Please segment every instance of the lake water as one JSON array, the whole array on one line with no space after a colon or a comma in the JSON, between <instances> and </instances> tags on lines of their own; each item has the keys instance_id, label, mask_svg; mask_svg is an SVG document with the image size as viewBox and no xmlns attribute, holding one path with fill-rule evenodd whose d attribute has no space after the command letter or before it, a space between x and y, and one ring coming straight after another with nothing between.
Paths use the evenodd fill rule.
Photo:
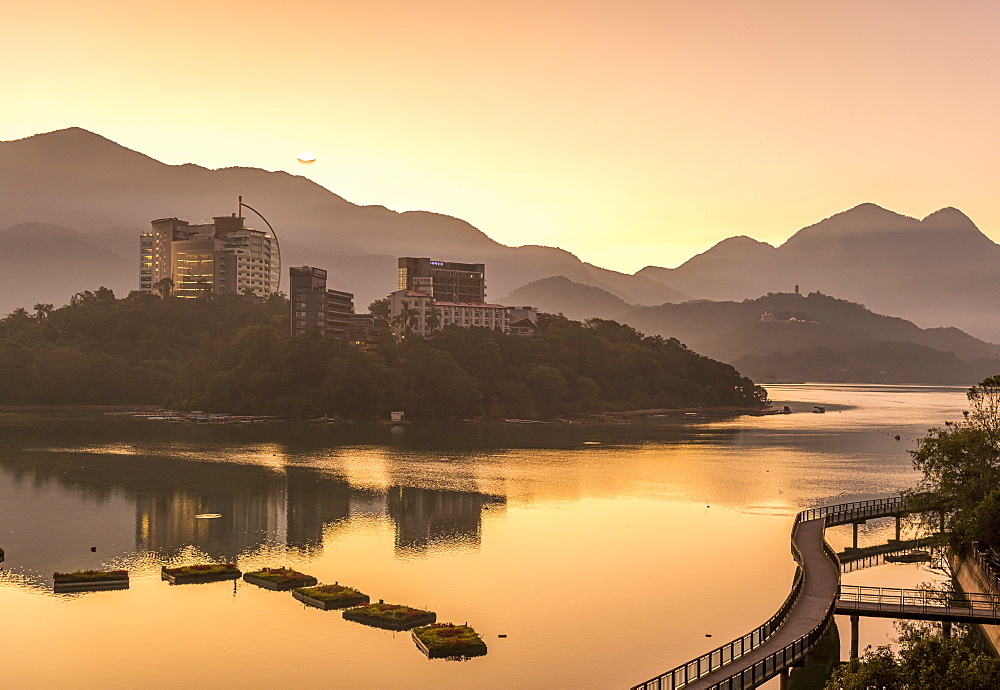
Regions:
<instances>
[{"instance_id":1,"label":"lake water","mask_svg":"<svg viewBox=\"0 0 1000 690\"><path fill-rule=\"evenodd\" d=\"M0 576L0 681L6 687L388 687L623 687L647 679L748 631L771 615L787 594L794 569L788 542L793 516L801 508L889 495L916 483L908 452L928 428L961 416L964 388L791 385L768 387L773 401L791 406L795 415L654 426L453 424L404 427L274 423L246 426L190 426L114 417L88 410L0 410L0 545L7 553ZM435 610L439 620L474 625L490 648L487 656L463 661L427 660L405 634L368 628L241 581L172 587L159 579L159 567L205 561L236 561L243 570L285 565L329 581L354 586L376 599ZM128 567L133 577L128 591L52 594L52 571ZM886 565L845 575L849 584L908 586L943 577L921 566ZM890 621L862 620L862 644L884 644L894 634ZM894 536L893 521L876 521L862 529L862 546ZM849 526L827 535L837 551L851 543ZM809 414L814 404L826 405L826 414ZM219 519L195 519L202 513L220 513Z\"/></svg>"}]
</instances>

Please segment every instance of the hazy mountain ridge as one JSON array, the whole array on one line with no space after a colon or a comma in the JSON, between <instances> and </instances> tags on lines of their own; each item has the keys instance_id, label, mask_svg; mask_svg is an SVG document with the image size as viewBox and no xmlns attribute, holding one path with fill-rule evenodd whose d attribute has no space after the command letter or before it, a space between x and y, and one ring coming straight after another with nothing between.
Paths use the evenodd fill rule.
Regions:
<instances>
[{"instance_id":1,"label":"hazy mountain ridge","mask_svg":"<svg viewBox=\"0 0 1000 690\"><path fill-rule=\"evenodd\" d=\"M730 237L674 269L649 266L632 275L593 266L562 249L535 245L512 247L499 244L463 220L426 211L396 212L381 206L358 206L301 176L238 166L213 170L192 164L168 165L79 127L0 143L0 189L4 190L0 227L29 223L57 225L80 234L60 244L7 239L0 264L18 268L0 272L0 313L36 300L62 304L75 292L105 283L122 295L137 286L137 233L148 228L153 217L177 216L197 223L234 210L238 193L270 219L282 244L284 268L305 263L329 269L331 287L354 292L359 309L395 288L395 257L413 255L486 263L488 295L494 301L528 283L556 276L600 289L632 305L653 305L698 299L741 300L798 284L806 291L819 291L868 305L879 312L897 314L927 326L955 326L982 337L1000 340L1000 321L994 317L1000 298L1000 248L959 210L947 207L918 220L866 203L799 230L777 248L745 236ZM576 313L575 305L552 303L553 310ZM252 213L247 213L249 225L263 227Z\"/></svg>"},{"instance_id":2,"label":"hazy mountain ridge","mask_svg":"<svg viewBox=\"0 0 1000 690\"><path fill-rule=\"evenodd\" d=\"M633 305L613 294L598 287L576 283L563 276L553 276L524 285L501 299L501 303L511 305L531 305L544 312L553 313L562 313L569 318L582 321L591 318L601 318L621 321L621 316L632 309Z\"/></svg>"},{"instance_id":3,"label":"hazy mountain ridge","mask_svg":"<svg viewBox=\"0 0 1000 690\"><path fill-rule=\"evenodd\" d=\"M729 361L745 354L768 354L777 350L794 351L808 347L823 346L840 339L844 345L861 345L882 341L911 342L943 351L949 351L966 360L988 357L1000 357L1000 346L976 338L956 328L922 329L906 319L874 313L863 305L816 292L805 295L790 293L772 293L753 300L717 302L696 301L652 307L637 307L621 317L643 332L678 338L700 352Z\"/></svg>"},{"instance_id":4,"label":"hazy mountain ridge","mask_svg":"<svg viewBox=\"0 0 1000 690\"><path fill-rule=\"evenodd\" d=\"M238 194L270 220L282 245L283 273L292 265L318 265L330 271L330 286L354 292L359 309L396 288L396 256L413 255L486 263L489 295L494 298L530 281L562 274L582 283L600 286L628 300L654 304L686 297L659 282L591 266L563 249L540 246L506 247L461 219L426 211L395 212L382 206L360 206L301 176L244 167L209 169L194 164L168 165L81 128L71 128L0 143L0 187L5 193L0 210L0 228L27 223L52 224L81 235L63 246L25 242L16 245L16 254L0 258L4 263L24 265L15 282L11 272L0 273L0 313L37 300L62 304L75 292L106 284L122 295L138 286L138 232L148 229L151 219L176 216L192 222L209 222L213 216L235 212ZM79 248L80 267L68 273L62 269ZM86 246L110 252L114 257L97 258ZM254 228L264 225L249 211L247 223Z\"/></svg>"},{"instance_id":5,"label":"hazy mountain ridge","mask_svg":"<svg viewBox=\"0 0 1000 690\"><path fill-rule=\"evenodd\" d=\"M717 302L701 301L636 308L622 315L621 320L646 333L677 338L699 353L734 364L743 374L768 380L805 380L894 382L975 383L980 378L1000 370L1000 345L983 341L955 328L922 329L903 318L880 315L856 303L822 294L773 293L753 300Z\"/></svg>"},{"instance_id":6,"label":"hazy mountain ridge","mask_svg":"<svg viewBox=\"0 0 1000 690\"><path fill-rule=\"evenodd\" d=\"M1000 248L962 212L949 206L918 220L866 203L799 230L777 248L744 236L726 239L674 269L649 266L636 273L660 281L686 293L715 300L739 300L799 284L806 291L819 291L870 306L880 312L897 314L926 326L954 325L982 337L1000 340L1000 324L994 316L1000 295Z\"/></svg>"}]
</instances>

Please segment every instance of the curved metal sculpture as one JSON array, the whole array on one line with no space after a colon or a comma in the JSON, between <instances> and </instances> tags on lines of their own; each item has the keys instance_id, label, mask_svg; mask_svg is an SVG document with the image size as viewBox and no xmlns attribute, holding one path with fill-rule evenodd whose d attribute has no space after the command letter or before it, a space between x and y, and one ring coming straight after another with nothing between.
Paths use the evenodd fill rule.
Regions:
<instances>
[{"instance_id":1,"label":"curved metal sculpture","mask_svg":"<svg viewBox=\"0 0 1000 690\"><path fill-rule=\"evenodd\" d=\"M252 211L265 222L274 240L277 259L277 269L278 277L275 289L275 293L280 292L281 272L281 259L280 244L276 234L268 220L256 209L242 201L242 196L238 196L238 216L242 218L242 208L247 208ZM273 268L273 259L272 266Z\"/></svg>"}]
</instances>

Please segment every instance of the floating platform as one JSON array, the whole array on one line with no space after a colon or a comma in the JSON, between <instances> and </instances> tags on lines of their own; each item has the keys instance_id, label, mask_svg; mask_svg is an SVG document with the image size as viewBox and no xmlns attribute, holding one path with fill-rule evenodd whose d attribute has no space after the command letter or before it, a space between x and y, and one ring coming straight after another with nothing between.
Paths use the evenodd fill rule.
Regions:
<instances>
[{"instance_id":1,"label":"floating platform","mask_svg":"<svg viewBox=\"0 0 1000 690\"><path fill-rule=\"evenodd\" d=\"M178 568L171 568L161 567L161 579L167 581L171 584L185 584L204 583L237 579L243 574L233 563L222 566L215 564L198 564L193 566L186 566ZM201 566L209 566L204 568Z\"/></svg>"},{"instance_id":2,"label":"floating platform","mask_svg":"<svg viewBox=\"0 0 1000 690\"><path fill-rule=\"evenodd\" d=\"M127 571L118 570L114 571L79 571L75 573L53 573L53 591L59 593L74 592L120 590L129 588L130 584L129 576Z\"/></svg>"},{"instance_id":3,"label":"floating platform","mask_svg":"<svg viewBox=\"0 0 1000 690\"><path fill-rule=\"evenodd\" d=\"M474 629L466 625L435 624L415 629L411 632L412 638L417 647L429 658L468 658L482 656L487 653L488 648Z\"/></svg>"},{"instance_id":4,"label":"floating platform","mask_svg":"<svg viewBox=\"0 0 1000 690\"><path fill-rule=\"evenodd\" d=\"M324 610L336 610L351 607L367 606L370 601L369 596L355 589L336 584L301 588L292 590L292 597L308 605Z\"/></svg>"},{"instance_id":5,"label":"floating platform","mask_svg":"<svg viewBox=\"0 0 1000 690\"><path fill-rule=\"evenodd\" d=\"M397 631L409 630L416 627L431 624L436 621L436 613L399 605L379 603L367 606L345 610L342 615L345 619L379 628Z\"/></svg>"},{"instance_id":6,"label":"floating platform","mask_svg":"<svg viewBox=\"0 0 1000 690\"><path fill-rule=\"evenodd\" d=\"M284 568L263 568L265 569L244 574L243 579L252 584L275 591L283 591L317 585L317 578L292 570Z\"/></svg>"}]
</instances>

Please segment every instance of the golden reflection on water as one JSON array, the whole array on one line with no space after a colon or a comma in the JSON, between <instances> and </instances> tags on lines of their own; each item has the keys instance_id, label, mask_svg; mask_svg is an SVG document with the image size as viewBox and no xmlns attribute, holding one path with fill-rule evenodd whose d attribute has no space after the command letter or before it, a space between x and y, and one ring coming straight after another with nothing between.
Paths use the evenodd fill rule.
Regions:
<instances>
[{"instance_id":1,"label":"golden reflection on water","mask_svg":"<svg viewBox=\"0 0 1000 690\"><path fill-rule=\"evenodd\" d=\"M117 686L169 687L194 682L225 687L283 684L310 687L483 685L491 687L620 686L635 683L732 639L766 619L786 596L794 567L788 550L792 515L803 507L890 493L914 483L905 443L894 441L895 432L913 439L929 426L957 416L962 391L895 387L775 387L771 398L828 405L828 412L689 425L668 439L643 442L594 429L550 446L418 446L419 428L381 445L368 442L313 446L252 438L162 438L107 442L0 447L0 544L8 553L0 581L0 648L4 649L3 683L6 687ZM435 610L440 620L476 626L490 647L489 655L462 663L427 660L404 634L367 628L242 581L173 586L159 580L159 566L234 559L244 571L282 565L358 588L377 599ZM129 591L51 594L50 571L95 567L129 568L133 578ZM914 566L885 566L844 576L847 583L910 586L929 577ZM891 624L863 622L863 644L880 643ZM891 521L862 531L862 544L885 540ZM850 542L850 529L838 528L829 537L838 550ZM195 514L221 513L218 520L196 520Z\"/></svg>"}]
</instances>

